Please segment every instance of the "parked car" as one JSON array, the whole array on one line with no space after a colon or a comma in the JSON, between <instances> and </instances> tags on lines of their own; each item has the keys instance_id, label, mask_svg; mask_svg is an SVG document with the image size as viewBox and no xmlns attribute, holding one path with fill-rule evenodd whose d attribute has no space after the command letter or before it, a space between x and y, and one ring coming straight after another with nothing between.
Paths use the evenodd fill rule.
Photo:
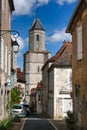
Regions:
<instances>
[{"instance_id":1,"label":"parked car","mask_svg":"<svg viewBox=\"0 0 87 130\"><path fill-rule=\"evenodd\" d=\"M26 117L26 111L23 105L19 104L16 104L12 106L10 113L13 117L14 116L16 115L20 117Z\"/></svg>"},{"instance_id":2,"label":"parked car","mask_svg":"<svg viewBox=\"0 0 87 130\"><path fill-rule=\"evenodd\" d=\"M25 107L26 112L26 116L32 115L31 114L31 113L29 105L27 102L22 102L19 104L23 105L24 109Z\"/></svg>"}]
</instances>

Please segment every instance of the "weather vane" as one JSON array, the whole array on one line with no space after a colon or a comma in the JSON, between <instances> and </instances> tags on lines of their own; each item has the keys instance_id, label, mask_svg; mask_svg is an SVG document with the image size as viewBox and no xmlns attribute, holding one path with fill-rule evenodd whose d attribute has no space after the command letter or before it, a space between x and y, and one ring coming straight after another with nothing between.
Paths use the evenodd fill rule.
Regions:
<instances>
[{"instance_id":1,"label":"weather vane","mask_svg":"<svg viewBox=\"0 0 87 130\"><path fill-rule=\"evenodd\" d=\"M38 1L36 0L36 18L38 18Z\"/></svg>"},{"instance_id":2,"label":"weather vane","mask_svg":"<svg viewBox=\"0 0 87 130\"><path fill-rule=\"evenodd\" d=\"M38 6L36 9L36 18L38 18Z\"/></svg>"}]
</instances>

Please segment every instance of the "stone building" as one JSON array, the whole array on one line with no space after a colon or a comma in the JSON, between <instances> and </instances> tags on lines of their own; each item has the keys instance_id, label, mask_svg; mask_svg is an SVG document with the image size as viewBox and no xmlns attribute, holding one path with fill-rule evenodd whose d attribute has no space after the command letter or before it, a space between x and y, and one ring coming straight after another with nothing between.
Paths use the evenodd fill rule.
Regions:
<instances>
[{"instance_id":1,"label":"stone building","mask_svg":"<svg viewBox=\"0 0 87 130\"><path fill-rule=\"evenodd\" d=\"M68 26L67 27L66 32L72 34L72 47L73 45L72 54L72 74L73 90L73 108L75 115L77 119L77 124L81 129L82 130L86 130L87 128L87 88L86 90L87 86L87 0L79 0L75 10L72 16Z\"/></svg>"},{"instance_id":2,"label":"stone building","mask_svg":"<svg viewBox=\"0 0 87 130\"><path fill-rule=\"evenodd\" d=\"M10 88L9 86L11 74L11 35L9 32L8 34L6 30L11 30L11 14L14 9L14 5L13 0L0 0L0 119L5 115L7 114L7 105L9 100L10 92Z\"/></svg>"},{"instance_id":3,"label":"stone building","mask_svg":"<svg viewBox=\"0 0 87 130\"><path fill-rule=\"evenodd\" d=\"M45 41L45 31L39 19L37 18L36 18L33 23L31 29L29 31L29 51L27 51L24 55L24 70L25 74L26 86L26 90L28 93L27 97L26 95L26 100L30 101L29 100L29 96L32 88L36 88L38 81L39 83L42 79L42 74L41 69L44 64L50 56L50 53L46 50Z\"/></svg>"},{"instance_id":4,"label":"stone building","mask_svg":"<svg viewBox=\"0 0 87 130\"><path fill-rule=\"evenodd\" d=\"M42 90L42 110L43 114L48 115L53 118L56 119L60 118L64 118L66 116L66 112L69 110L73 111L72 110L72 100L70 95L72 91L72 75L71 60L72 48L72 44L69 42L64 41L63 45L58 52L54 56L49 59L48 60L42 68L42 78L43 76L42 85L43 83Z\"/></svg>"},{"instance_id":5,"label":"stone building","mask_svg":"<svg viewBox=\"0 0 87 130\"><path fill-rule=\"evenodd\" d=\"M30 105L31 107L32 103L33 102L34 107L34 111L38 113L39 114L43 113L42 112L42 82L38 82L36 88L32 88L31 91L30 98L31 96Z\"/></svg>"}]
</instances>

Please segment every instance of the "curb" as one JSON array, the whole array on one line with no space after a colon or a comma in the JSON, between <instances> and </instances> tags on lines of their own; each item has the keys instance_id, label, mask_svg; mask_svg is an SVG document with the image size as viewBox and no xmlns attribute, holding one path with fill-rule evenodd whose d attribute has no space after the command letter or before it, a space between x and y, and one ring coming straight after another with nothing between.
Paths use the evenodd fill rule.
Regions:
<instances>
[{"instance_id":1,"label":"curb","mask_svg":"<svg viewBox=\"0 0 87 130\"><path fill-rule=\"evenodd\" d=\"M58 128L52 123L50 119L47 119L51 125L56 129L54 130L58 130Z\"/></svg>"},{"instance_id":2,"label":"curb","mask_svg":"<svg viewBox=\"0 0 87 130\"><path fill-rule=\"evenodd\" d=\"M24 125L26 120L26 118L25 118L22 125L21 130L23 130Z\"/></svg>"}]
</instances>

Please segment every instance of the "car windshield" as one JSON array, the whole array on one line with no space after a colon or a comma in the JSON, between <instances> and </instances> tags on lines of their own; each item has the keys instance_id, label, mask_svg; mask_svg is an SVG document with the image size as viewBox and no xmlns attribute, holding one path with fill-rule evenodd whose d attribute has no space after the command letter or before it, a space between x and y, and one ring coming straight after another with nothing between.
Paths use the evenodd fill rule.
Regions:
<instances>
[{"instance_id":1,"label":"car windshield","mask_svg":"<svg viewBox=\"0 0 87 130\"><path fill-rule=\"evenodd\" d=\"M22 106L14 105L16 106L11 107L14 109L22 109Z\"/></svg>"},{"instance_id":2,"label":"car windshield","mask_svg":"<svg viewBox=\"0 0 87 130\"><path fill-rule=\"evenodd\" d=\"M29 105L27 105L23 104L24 107L29 107Z\"/></svg>"}]
</instances>

